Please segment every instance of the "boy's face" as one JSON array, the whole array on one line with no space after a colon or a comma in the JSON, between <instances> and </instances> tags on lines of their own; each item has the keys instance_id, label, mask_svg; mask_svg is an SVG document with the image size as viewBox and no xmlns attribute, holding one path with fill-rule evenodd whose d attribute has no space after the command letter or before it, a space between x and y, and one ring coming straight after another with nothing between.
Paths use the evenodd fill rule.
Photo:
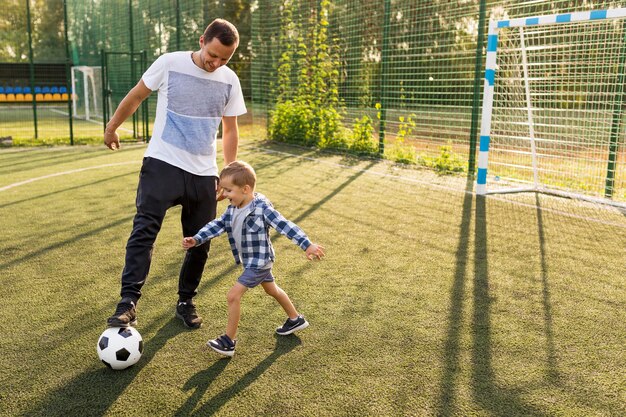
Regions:
<instances>
[{"instance_id":1,"label":"boy's face","mask_svg":"<svg viewBox=\"0 0 626 417\"><path fill-rule=\"evenodd\" d=\"M223 196L229 200L232 205L238 208L244 207L246 205L252 200L253 196L252 189L249 185L245 185L241 187L234 184L231 177L225 177L220 179L220 185L223 190Z\"/></svg>"}]
</instances>

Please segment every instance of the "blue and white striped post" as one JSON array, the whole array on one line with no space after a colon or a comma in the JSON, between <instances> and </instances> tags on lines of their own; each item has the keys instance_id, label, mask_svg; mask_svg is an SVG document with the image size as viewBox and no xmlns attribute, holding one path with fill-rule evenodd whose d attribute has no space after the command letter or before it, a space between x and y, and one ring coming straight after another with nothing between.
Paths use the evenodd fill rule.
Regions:
<instances>
[{"instance_id":1,"label":"blue and white striped post","mask_svg":"<svg viewBox=\"0 0 626 417\"><path fill-rule=\"evenodd\" d=\"M476 193L483 196L486 192L488 156L490 136L492 113L494 87L497 63L496 60L498 37L498 29L497 22L490 20L487 42L486 64L483 99L483 107L480 136L477 181Z\"/></svg>"},{"instance_id":2,"label":"blue and white striped post","mask_svg":"<svg viewBox=\"0 0 626 417\"><path fill-rule=\"evenodd\" d=\"M611 9L539 16L497 21L491 20L489 25L486 60L486 65L483 98L483 108L481 122L476 193L482 195L487 194L487 171L490 140L494 88L497 65L496 61L499 30L503 28L558 24L605 19L626 18L626 8Z\"/></svg>"}]
</instances>

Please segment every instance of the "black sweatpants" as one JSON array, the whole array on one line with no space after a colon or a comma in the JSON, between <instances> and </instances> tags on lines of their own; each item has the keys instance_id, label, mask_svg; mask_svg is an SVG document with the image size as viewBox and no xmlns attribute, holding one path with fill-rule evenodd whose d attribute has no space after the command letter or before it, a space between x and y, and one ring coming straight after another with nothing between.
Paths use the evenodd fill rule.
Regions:
<instances>
[{"instance_id":1,"label":"black sweatpants","mask_svg":"<svg viewBox=\"0 0 626 417\"><path fill-rule=\"evenodd\" d=\"M133 229L127 243L125 265L122 275L121 296L138 300L141 295L141 289L145 282L150 268L153 247L167 210L176 205L182 205L181 221L183 236L192 236L207 223L216 217L216 193L217 177L195 175L157 159L148 157L143 160L137 192L136 203L137 212L134 218ZM190 299L196 295L210 247L210 240L204 244L187 251L180 272L178 290L179 300Z\"/></svg>"}]
</instances>

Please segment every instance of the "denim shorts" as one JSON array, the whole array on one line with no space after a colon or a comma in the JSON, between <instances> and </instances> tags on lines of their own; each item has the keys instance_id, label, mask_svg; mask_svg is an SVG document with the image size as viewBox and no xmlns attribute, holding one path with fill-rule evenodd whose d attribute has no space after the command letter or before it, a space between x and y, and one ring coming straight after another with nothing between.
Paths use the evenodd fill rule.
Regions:
<instances>
[{"instance_id":1,"label":"denim shorts","mask_svg":"<svg viewBox=\"0 0 626 417\"><path fill-rule=\"evenodd\" d=\"M274 282L274 277L272 274L272 268L265 269L245 268L242 274L236 281L248 288L253 288L257 286L263 282Z\"/></svg>"}]
</instances>

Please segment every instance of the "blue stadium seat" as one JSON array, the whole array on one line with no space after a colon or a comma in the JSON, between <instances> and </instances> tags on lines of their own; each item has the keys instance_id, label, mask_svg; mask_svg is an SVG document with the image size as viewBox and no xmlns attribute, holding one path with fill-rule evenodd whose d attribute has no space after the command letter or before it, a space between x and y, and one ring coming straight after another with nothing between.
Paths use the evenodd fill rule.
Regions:
<instances>
[{"instance_id":1,"label":"blue stadium seat","mask_svg":"<svg viewBox=\"0 0 626 417\"><path fill-rule=\"evenodd\" d=\"M17 94L22 94L23 92L23 91L22 87L18 86L14 88L14 93Z\"/></svg>"},{"instance_id":2,"label":"blue stadium seat","mask_svg":"<svg viewBox=\"0 0 626 417\"><path fill-rule=\"evenodd\" d=\"M0 85L0 94L5 94L5 90L3 86L2 88Z\"/></svg>"},{"instance_id":3,"label":"blue stadium seat","mask_svg":"<svg viewBox=\"0 0 626 417\"><path fill-rule=\"evenodd\" d=\"M67 88L65 86L61 86L59 89L59 93L64 94L68 93L67 92Z\"/></svg>"},{"instance_id":4,"label":"blue stadium seat","mask_svg":"<svg viewBox=\"0 0 626 417\"><path fill-rule=\"evenodd\" d=\"M50 87L46 86L44 87L43 87L41 92L44 94L52 92L50 90Z\"/></svg>"},{"instance_id":5,"label":"blue stadium seat","mask_svg":"<svg viewBox=\"0 0 626 417\"><path fill-rule=\"evenodd\" d=\"M34 89L35 94L43 93L42 92L42 91L41 87L37 86Z\"/></svg>"},{"instance_id":6,"label":"blue stadium seat","mask_svg":"<svg viewBox=\"0 0 626 417\"><path fill-rule=\"evenodd\" d=\"M30 94L31 92L31 88L29 87L24 87L23 89L23 93L26 94Z\"/></svg>"},{"instance_id":7,"label":"blue stadium seat","mask_svg":"<svg viewBox=\"0 0 626 417\"><path fill-rule=\"evenodd\" d=\"M5 93L8 94L14 94L14 90L13 87L9 87L11 86L7 87L6 86Z\"/></svg>"},{"instance_id":8,"label":"blue stadium seat","mask_svg":"<svg viewBox=\"0 0 626 417\"><path fill-rule=\"evenodd\" d=\"M59 88L55 86L53 86L52 88L51 86L50 93L55 94L55 93L59 93Z\"/></svg>"}]
</instances>

